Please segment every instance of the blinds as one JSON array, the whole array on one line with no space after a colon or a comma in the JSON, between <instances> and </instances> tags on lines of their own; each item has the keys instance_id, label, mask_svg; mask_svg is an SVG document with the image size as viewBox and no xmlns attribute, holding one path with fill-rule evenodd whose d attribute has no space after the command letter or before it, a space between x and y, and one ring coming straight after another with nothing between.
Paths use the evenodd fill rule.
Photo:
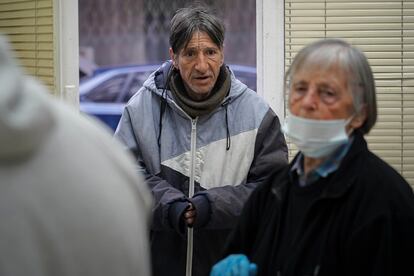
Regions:
<instances>
[{"instance_id":1,"label":"blinds","mask_svg":"<svg viewBox=\"0 0 414 276\"><path fill-rule=\"evenodd\" d=\"M20 0L0 0L0 33L7 35L8 39L11 43L17 57L27 73L37 77L47 85L54 92L54 69L53 46L53 11L52 0L34 0L30 1Z\"/></svg>"},{"instance_id":2,"label":"blinds","mask_svg":"<svg viewBox=\"0 0 414 276\"><path fill-rule=\"evenodd\" d=\"M367 137L370 149L381 157L401 173L411 185L414 185L414 44L414 0L399 1L315 0L285 0L285 64L287 69L295 55L304 45L321 38L341 38L360 48L367 56L374 72L377 87L378 115L377 124ZM291 144L291 156L296 152Z\"/></svg>"}]
</instances>

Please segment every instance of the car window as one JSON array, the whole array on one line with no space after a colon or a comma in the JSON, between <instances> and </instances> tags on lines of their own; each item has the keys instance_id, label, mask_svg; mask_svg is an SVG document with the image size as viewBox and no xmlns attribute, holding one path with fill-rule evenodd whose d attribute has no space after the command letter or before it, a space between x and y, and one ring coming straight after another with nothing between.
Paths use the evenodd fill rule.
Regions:
<instances>
[{"instance_id":1,"label":"car window","mask_svg":"<svg viewBox=\"0 0 414 276\"><path fill-rule=\"evenodd\" d=\"M105 81L98 85L94 88L88 93L84 96L85 100L95 102L115 102L118 96L122 89L127 77L127 74L120 74L109 79Z\"/></svg>"},{"instance_id":2,"label":"car window","mask_svg":"<svg viewBox=\"0 0 414 276\"><path fill-rule=\"evenodd\" d=\"M124 99L123 98L123 102L127 102L143 85L143 84L152 72L153 71L147 71L145 72L138 72L134 73L134 76L132 80L129 85L128 92Z\"/></svg>"}]
</instances>

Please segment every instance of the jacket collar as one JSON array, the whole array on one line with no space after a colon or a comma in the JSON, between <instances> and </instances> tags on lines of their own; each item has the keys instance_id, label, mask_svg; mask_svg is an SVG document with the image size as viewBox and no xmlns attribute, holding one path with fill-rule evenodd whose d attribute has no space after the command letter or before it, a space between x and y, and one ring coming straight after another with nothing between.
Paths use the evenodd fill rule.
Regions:
<instances>
[{"instance_id":1,"label":"jacket collar","mask_svg":"<svg viewBox=\"0 0 414 276\"><path fill-rule=\"evenodd\" d=\"M329 182L322 194L321 198L337 198L343 196L352 186L358 176L354 168L358 166L357 161L362 153L368 151L367 144L361 132L357 130L354 135L354 140L348 152L343 159L337 171L328 176L325 180ZM297 154L287 167L285 167L284 171L276 174L272 181L272 193L276 195L279 198L283 198L280 196L287 191L289 185L292 185L293 181L290 172L300 154Z\"/></svg>"},{"instance_id":2,"label":"jacket collar","mask_svg":"<svg viewBox=\"0 0 414 276\"><path fill-rule=\"evenodd\" d=\"M331 154L325 161L312 171L305 177L303 165L304 156L303 153L299 153L298 156L293 164L292 169L290 173L296 173L298 176L299 186L303 187L310 185L315 182L322 178L326 178L330 174L336 171L339 167L341 163L343 158L345 157L349 150L351 146L355 136L351 136L347 143L342 145Z\"/></svg>"},{"instance_id":3,"label":"jacket collar","mask_svg":"<svg viewBox=\"0 0 414 276\"><path fill-rule=\"evenodd\" d=\"M354 135L354 141L348 153L344 158L341 163L336 173L333 173L331 177L330 184L326 186L326 188L323 194L323 197L329 197L334 198L343 196L354 183L358 175L354 168L358 167L358 159L361 158L361 154L368 151L367 144L361 131L357 130Z\"/></svg>"}]
</instances>

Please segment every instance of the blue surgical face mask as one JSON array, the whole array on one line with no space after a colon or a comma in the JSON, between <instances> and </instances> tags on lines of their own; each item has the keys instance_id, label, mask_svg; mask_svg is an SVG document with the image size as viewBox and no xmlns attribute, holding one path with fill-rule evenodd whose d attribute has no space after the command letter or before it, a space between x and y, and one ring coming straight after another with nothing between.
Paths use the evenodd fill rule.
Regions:
<instances>
[{"instance_id":1,"label":"blue surgical face mask","mask_svg":"<svg viewBox=\"0 0 414 276\"><path fill-rule=\"evenodd\" d=\"M347 143L349 139L346 129L347 124L351 121L352 117L348 119L330 120L318 120L299 117L292 114L289 114L284 123L282 130L291 140L305 156L313 158L320 158L325 157L333 153L340 146Z\"/></svg>"}]
</instances>

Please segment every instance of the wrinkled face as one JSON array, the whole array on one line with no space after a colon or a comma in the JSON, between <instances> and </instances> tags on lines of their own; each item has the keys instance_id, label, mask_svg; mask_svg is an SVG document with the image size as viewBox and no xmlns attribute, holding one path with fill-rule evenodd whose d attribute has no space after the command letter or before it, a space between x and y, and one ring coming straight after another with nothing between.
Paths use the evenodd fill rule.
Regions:
<instances>
[{"instance_id":1,"label":"wrinkled face","mask_svg":"<svg viewBox=\"0 0 414 276\"><path fill-rule=\"evenodd\" d=\"M354 111L352 94L347 81L347 74L336 66L331 66L328 68L322 68L315 66L305 66L305 68L299 69L292 78L290 90L289 101L290 112L294 115L305 118L321 120L347 119L354 115ZM366 117L358 115L353 118L347 127L355 129L361 126Z\"/></svg>"},{"instance_id":2,"label":"wrinkled face","mask_svg":"<svg viewBox=\"0 0 414 276\"><path fill-rule=\"evenodd\" d=\"M217 80L224 58L223 49L217 46L205 32L195 32L188 44L185 48L181 49L179 53L174 53L170 47L170 55L176 69L178 69L185 86L190 97L196 100L201 100L207 98L212 90Z\"/></svg>"}]
</instances>

